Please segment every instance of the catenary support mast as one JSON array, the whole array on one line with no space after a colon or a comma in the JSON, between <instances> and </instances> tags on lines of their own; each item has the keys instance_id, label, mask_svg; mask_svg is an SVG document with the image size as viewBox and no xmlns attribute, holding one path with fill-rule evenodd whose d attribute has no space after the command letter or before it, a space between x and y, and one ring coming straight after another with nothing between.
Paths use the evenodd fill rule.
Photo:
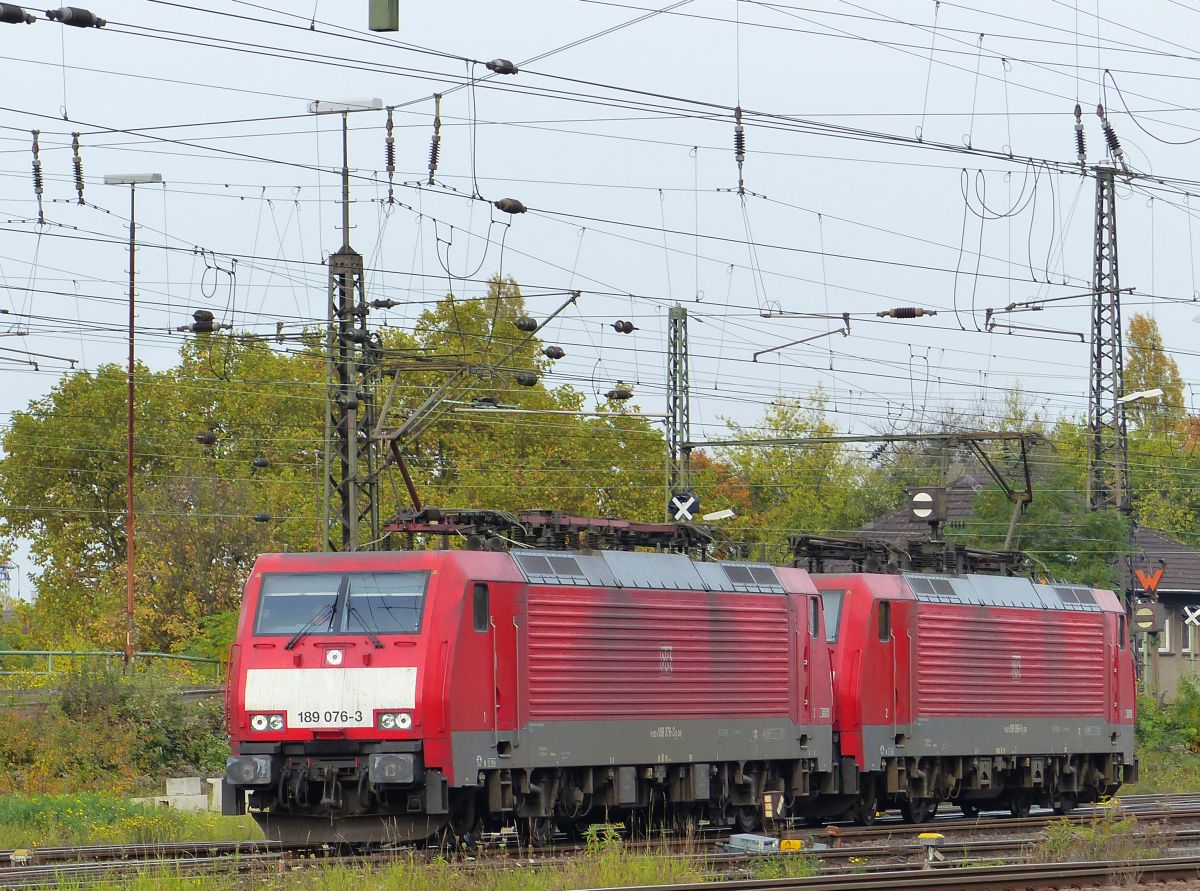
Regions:
<instances>
[{"instance_id":1,"label":"catenary support mast","mask_svg":"<svg viewBox=\"0 0 1200 891\"><path fill-rule=\"evenodd\" d=\"M1098 165L1096 172L1095 232L1088 428L1089 438L1087 486L1089 506L1094 510L1116 509L1127 512L1131 510L1126 414L1120 398L1124 395L1123 376L1123 345L1119 282L1116 217L1115 169Z\"/></svg>"},{"instance_id":2,"label":"catenary support mast","mask_svg":"<svg viewBox=\"0 0 1200 891\"><path fill-rule=\"evenodd\" d=\"M350 246L350 189L348 159L348 113L342 112L342 246L329 256L328 325L326 343L327 367L326 413L324 453L324 519L325 547L330 550L353 551L377 548L380 538L379 477L377 442L372 436L375 423L375 375L381 350L378 337L368 330L367 321L369 309L365 298L363 257Z\"/></svg>"},{"instance_id":3,"label":"catenary support mast","mask_svg":"<svg viewBox=\"0 0 1200 891\"><path fill-rule=\"evenodd\" d=\"M668 484L668 500L671 494L690 491L691 484L690 449L685 449L684 444L690 442L690 408L687 309L680 305L669 308L667 413L669 461Z\"/></svg>"}]
</instances>

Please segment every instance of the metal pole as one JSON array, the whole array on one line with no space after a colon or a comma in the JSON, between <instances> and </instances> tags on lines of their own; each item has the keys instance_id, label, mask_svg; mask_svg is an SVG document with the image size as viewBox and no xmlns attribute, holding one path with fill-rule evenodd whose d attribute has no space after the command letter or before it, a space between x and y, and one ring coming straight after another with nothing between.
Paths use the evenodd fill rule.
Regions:
<instances>
[{"instance_id":1,"label":"metal pole","mask_svg":"<svg viewBox=\"0 0 1200 891\"><path fill-rule=\"evenodd\" d=\"M1125 512L1132 511L1125 405L1119 400L1124 396L1123 353L1116 219L1115 171L1108 167L1096 167L1097 183L1095 217L1090 383L1089 388L1089 424L1088 499L1091 510L1114 509Z\"/></svg>"},{"instance_id":2,"label":"metal pole","mask_svg":"<svg viewBox=\"0 0 1200 891\"><path fill-rule=\"evenodd\" d=\"M667 403L667 497L664 501L667 511L666 517L669 522L673 516L669 506L671 494L691 489L691 450L684 445L690 441L690 404L687 311L685 307L677 305L668 309L668 380Z\"/></svg>"},{"instance_id":3,"label":"metal pole","mask_svg":"<svg viewBox=\"0 0 1200 891\"><path fill-rule=\"evenodd\" d=\"M343 164L342 175L342 213L343 251L349 251L350 205L350 181L348 163L348 112L342 112L342 121Z\"/></svg>"},{"instance_id":4,"label":"metal pole","mask_svg":"<svg viewBox=\"0 0 1200 891\"><path fill-rule=\"evenodd\" d=\"M126 541L127 545L126 566L126 639L124 657L126 665L131 664L134 652L135 622L134 615L135 593L135 575L134 570L135 548L134 465L135 430L135 292L136 266L135 262L136 234L135 212L136 204L136 185L130 183L130 198L128 322L127 425L126 498Z\"/></svg>"}]
</instances>

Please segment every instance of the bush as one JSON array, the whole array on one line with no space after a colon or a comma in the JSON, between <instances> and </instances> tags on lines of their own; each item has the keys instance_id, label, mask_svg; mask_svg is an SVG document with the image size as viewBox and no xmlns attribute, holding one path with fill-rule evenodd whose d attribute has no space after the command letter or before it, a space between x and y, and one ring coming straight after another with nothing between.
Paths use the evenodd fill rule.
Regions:
<instances>
[{"instance_id":1,"label":"bush","mask_svg":"<svg viewBox=\"0 0 1200 891\"><path fill-rule=\"evenodd\" d=\"M138 790L156 793L167 776L220 773L228 750L223 724L223 704L219 698L191 701L181 698L176 678L151 670L124 675L115 667L91 666L58 676L55 697L49 704L0 707L6 732L0 736L0 791L48 794L60 792L103 791L125 794Z\"/></svg>"},{"instance_id":2,"label":"bush","mask_svg":"<svg viewBox=\"0 0 1200 891\"><path fill-rule=\"evenodd\" d=\"M1144 747L1164 749L1186 749L1192 752L1200 752L1200 684L1194 676L1184 676L1178 681L1174 701L1161 704L1153 695L1143 694L1138 697L1138 714L1136 726L1136 736L1138 743Z\"/></svg>"}]
</instances>

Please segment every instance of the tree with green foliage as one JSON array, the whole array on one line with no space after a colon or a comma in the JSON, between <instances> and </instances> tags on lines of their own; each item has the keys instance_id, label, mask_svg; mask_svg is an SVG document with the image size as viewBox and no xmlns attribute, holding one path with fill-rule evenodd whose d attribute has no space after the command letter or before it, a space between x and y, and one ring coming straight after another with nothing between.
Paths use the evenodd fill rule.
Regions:
<instances>
[{"instance_id":1,"label":"tree with green foliage","mask_svg":"<svg viewBox=\"0 0 1200 891\"><path fill-rule=\"evenodd\" d=\"M257 553L323 546L323 428L327 382L319 332L284 350L255 335L209 333L184 342L177 366L161 371L137 368L139 422L135 458L137 527L135 547L137 643L142 648L220 655L231 633L243 582ZM441 507L481 507L513 511L532 507L649 520L661 519L664 503L665 449L662 430L629 405L605 401L590 415L584 394L567 385L548 387L555 375L539 338L525 336L514 323L527 311L516 283L495 281L485 300L463 301L449 295L423 314L413 335L388 330L384 344L387 356L438 358L443 367L466 367L468 383L434 425L406 449L424 501ZM0 542L28 539L37 566L38 597L26 622L33 642L50 647L117 648L123 641L125 542L125 371L115 365L65 375L48 395L13 416L0 462ZM411 362L397 390L398 412L410 411L446 378L446 371L411 371ZM406 499L395 467L382 471L383 516L394 516ZM529 413L456 412L483 396ZM521 369L539 374L534 386L517 386L512 377Z\"/></svg>"},{"instance_id":2,"label":"tree with green foliage","mask_svg":"<svg viewBox=\"0 0 1200 891\"><path fill-rule=\"evenodd\" d=\"M641 520L660 520L664 506L665 448L663 430L641 415L637 406L604 401L595 415L588 415L585 395L570 385L546 386L555 381L552 362L543 354L544 342L521 331L516 322L529 313L516 282L493 279L484 300L462 301L450 295L420 315L408 348L420 355L453 357L460 366L473 370L452 398L454 402L434 426L405 448L425 503L447 508L548 508L588 515L618 516ZM397 391L397 415L404 416L454 371L408 375ZM536 372L539 380L531 387L516 382L518 372Z\"/></svg>"},{"instance_id":3,"label":"tree with green foliage","mask_svg":"<svg viewBox=\"0 0 1200 891\"><path fill-rule=\"evenodd\" d=\"M1123 587L1115 574L1114 565L1129 549L1130 521L1118 511L1093 511L1088 506L1082 470L1086 467L1086 429L1067 420L1056 425L1051 436L1053 448L1043 447L1032 454L1034 498L1021 515L1014 546L1033 557L1038 576L1108 587ZM989 486L981 491L974 503L975 520L969 528L968 540L977 546L994 549L1002 548L1014 506L997 487Z\"/></svg>"},{"instance_id":4,"label":"tree with green foliage","mask_svg":"<svg viewBox=\"0 0 1200 891\"><path fill-rule=\"evenodd\" d=\"M138 367L138 430L135 453L137 619L140 648L170 648L193 634L201 617L236 608L245 575L257 552L313 546L320 433L320 365L310 353L290 355L272 350L259 338L204 335L183 345L179 366L159 373ZM40 569L32 628L45 644L115 646L123 641L125 543L125 371L114 365L66 375L49 394L15 415L3 441L5 457L0 463L0 522L6 539L27 538ZM278 518L271 523L255 523L256 514ZM266 459L266 470L255 469L254 458Z\"/></svg>"},{"instance_id":5,"label":"tree with green foliage","mask_svg":"<svg viewBox=\"0 0 1200 891\"><path fill-rule=\"evenodd\" d=\"M719 448L717 456L747 493L747 514L730 527L744 541L773 549L774 557L781 558L788 533L841 534L858 528L862 523L890 508L893 492L865 460L841 443L806 445L737 445ZM776 400L753 430L732 422L727 423L735 438L745 440L829 437L838 432L825 418L825 402L819 394L807 402L787 399Z\"/></svg>"},{"instance_id":6,"label":"tree with green foliage","mask_svg":"<svg viewBox=\"0 0 1200 891\"><path fill-rule=\"evenodd\" d=\"M1174 430L1186 416L1183 381L1176 362L1166 350L1156 320L1151 316L1139 313L1131 316L1126 333L1126 353L1124 369L1124 390L1128 394L1156 389L1164 391L1157 399L1138 400L1128 403L1125 407L1129 422L1140 428L1149 427L1156 430Z\"/></svg>"}]
</instances>

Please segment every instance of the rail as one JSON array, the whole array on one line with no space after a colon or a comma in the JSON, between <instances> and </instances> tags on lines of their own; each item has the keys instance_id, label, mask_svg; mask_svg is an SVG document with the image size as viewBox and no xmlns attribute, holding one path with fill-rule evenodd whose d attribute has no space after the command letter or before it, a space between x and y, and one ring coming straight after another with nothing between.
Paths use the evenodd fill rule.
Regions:
<instances>
[{"instance_id":1,"label":"rail","mask_svg":"<svg viewBox=\"0 0 1200 891\"><path fill-rule=\"evenodd\" d=\"M86 651L48 650L0 650L0 676L22 673L7 668L7 659L11 657L26 657L45 660L45 670L27 669L25 673L31 673L37 675L52 675L56 673L55 664L56 657L61 662L79 659L102 659L107 662L124 659L124 653L119 651L90 650ZM190 663L195 665L211 667L215 681L222 682L226 663L220 659L182 654L140 651L134 653L134 662L141 660L145 662L155 661Z\"/></svg>"}]
</instances>

